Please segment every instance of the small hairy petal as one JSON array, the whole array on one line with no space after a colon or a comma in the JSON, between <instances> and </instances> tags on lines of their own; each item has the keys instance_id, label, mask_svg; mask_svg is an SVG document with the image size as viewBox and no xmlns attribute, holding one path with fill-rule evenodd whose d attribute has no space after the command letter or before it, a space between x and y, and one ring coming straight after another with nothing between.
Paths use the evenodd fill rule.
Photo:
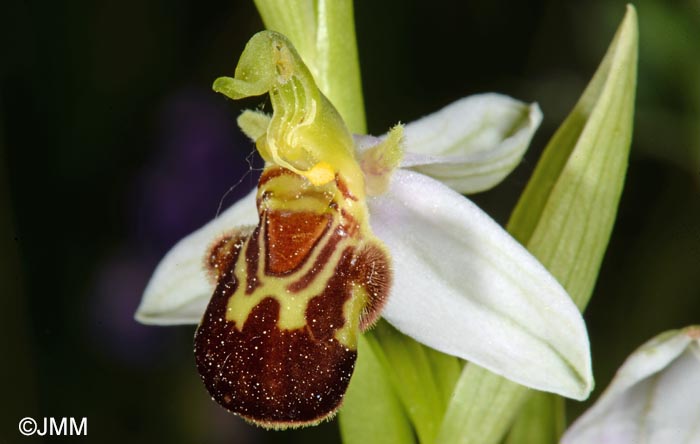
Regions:
<instances>
[{"instance_id":1,"label":"small hairy petal","mask_svg":"<svg viewBox=\"0 0 700 444\"><path fill-rule=\"evenodd\" d=\"M697 340L700 330L696 327L663 333L645 344L628 357L609 386L593 406L578 419L561 439L563 444L631 444L643 442L650 443L700 443L700 376L700 345Z\"/></svg>"},{"instance_id":2,"label":"small hairy petal","mask_svg":"<svg viewBox=\"0 0 700 444\"><path fill-rule=\"evenodd\" d=\"M524 385L578 399L586 399L593 385L587 332L579 312L565 291L541 264L495 222L470 201L439 182L417 173L401 170L395 173L389 192L369 200L372 227L375 234L387 244L394 264L394 283L383 316L402 332L440 351L466 359Z\"/></svg>"},{"instance_id":3,"label":"small hairy petal","mask_svg":"<svg viewBox=\"0 0 700 444\"><path fill-rule=\"evenodd\" d=\"M135 318L145 324L173 325L178 324L198 324L214 291L214 285L205 268L205 256L209 247L235 226L256 225L258 218L255 203L256 191L252 192L222 213L218 217L180 241L168 252L158 265L146 288Z\"/></svg>"},{"instance_id":4,"label":"small hairy petal","mask_svg":"<svg viewBox=\"0 0 700 444\"><path fill-rule=\"evenodd\" d=\"M527 104L500 94L489 93L466 97L451 104L438 111L406 125L404 130L405 140L405 155L401 166L420 172L441 181L462 194L468 194L490 189L502 181L520 162L532 138L542 119L542 114L537 104Z\"/></svg>"}]
</instances>

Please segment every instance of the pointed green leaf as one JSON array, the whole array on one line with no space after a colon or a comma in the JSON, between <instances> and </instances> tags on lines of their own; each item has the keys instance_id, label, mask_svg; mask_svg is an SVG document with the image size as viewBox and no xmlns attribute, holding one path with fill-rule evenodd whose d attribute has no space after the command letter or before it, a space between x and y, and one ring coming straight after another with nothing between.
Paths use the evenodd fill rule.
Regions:
<instances>
[{"instance_id":1,"label":"pointed green leaf","mask_svg":"<svg viewBox=\"0 0 700 444\"><path fill-rule=\"evenodd\" d=\"M624 181L631 138L634 109L634 93L636 85L637 29L628 30L629 41L623 42L624 21L622 26L594 77L574 109L550 142L510 221L509 227L516 238L529 239L528 246L533 252L565 286L579 308L583 310L589 301L613 226ZM524 414L540 425L550 425L551 429L542 432L548 438L537 442L556 444L563 431L561 421L564 405L552 395L537 394L539 401L526 404ZM527 418L522 418L510 435L509 444L532 442ZM552 232L560 233L561 238L570 241L558 243L553 240ZM567 150L558 147L570 147L566 159L561 157ZM536 216L541 220L535 226L532 222ZM560 178L554 185L551 181L552 177ZM538 188L549 189L547 194L541 192ZM627 21L634 9L630 6ZM548 156L551 161L544 163Z\"/></svg>"},{"instance_id":2,"label":"pointed green leaf","mask_svg":"<svg viewBox=\"0 0 700 444\"><path fill-rule=\"evenodd\" d=\"M361 335L358 341L358 356L354 373L344 399L343 405L340 411L340 428L342 439L345 444L399 444L415 442L412 428L389 379L386 369L386 359L381 356L382 351L377 343L374 348L371 343L376 341L371 335Z\"/></svg>"},{"instance_id":3,"label":"pointed green leaf","mask_svg":"<svg viewBox=\"0 0 700 444\"><path fill-rule=\"evenodd\" d=\"M576 106L549 143L511 218L508 229L519 240L545 265L564 286L580 308L585 307L592 291L614 222L625 175L631 137L635 95L638 34L636 12L632 6L628 6L627 13L601 65ZM528 395L528 389L471 365L467 365L462 373L444 420L437 443L496 443L505 435L516 413Z\"/></svg>"},{"instance_id":4,"label":"pointed green leaf","mask_svg":"<svg viewBox=\"0 0 700 444\"><path fill-rule=\"evenodd\" d=\"M529 248L565 287L579 308L585 307L591 295L616 217L618 204L624 183L632 134L636 77L638 35L636 13L632 6L628 6L628 11L603 61L578 103L548 144L535 171L515 209L508 226L509 231Z\"/></svg>"}]
</instances>

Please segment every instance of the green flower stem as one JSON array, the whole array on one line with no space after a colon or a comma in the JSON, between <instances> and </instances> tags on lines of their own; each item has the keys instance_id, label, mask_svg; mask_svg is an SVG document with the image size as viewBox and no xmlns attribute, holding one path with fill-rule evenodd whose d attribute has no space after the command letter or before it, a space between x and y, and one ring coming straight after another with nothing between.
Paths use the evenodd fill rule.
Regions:
<instances>
[{"instance_id":1,"label":"green flower stem","mask_svg":"<svg viewBox=\"0 0 700 444\"><path fill-rule=\"evenodd\" d=\"M583 309L590 298L614 223L625 176L631 139L635 97L638 35L636 11L632 6L628 6L626 15L602 63L574 109L550 141L508 224L508 230L534 254L553 274L567 290L579 308ZM505 435L512 421L530 393L527 389L471 364L466 366L455 389L454 396L446 414L437 443L498 443ZM509 443L529 443L525 425L521 423ZM544 414L551 408L547 402L542 402L537 415Z\"/></svg>"},{"instance_id":2,"label":"green flower stem","mask_svg":"<svg viewBox=\"0 0 700 444\"><path fill-rule=\"evenodd\" d=\"M358 55L355 36L353 4L351 0L254 0L267 29L282 33L291 41L312 73L319 88L340 113L348 127L353 133L364 134L366 130L365 114Z\"/></svg>"}]
</instances>

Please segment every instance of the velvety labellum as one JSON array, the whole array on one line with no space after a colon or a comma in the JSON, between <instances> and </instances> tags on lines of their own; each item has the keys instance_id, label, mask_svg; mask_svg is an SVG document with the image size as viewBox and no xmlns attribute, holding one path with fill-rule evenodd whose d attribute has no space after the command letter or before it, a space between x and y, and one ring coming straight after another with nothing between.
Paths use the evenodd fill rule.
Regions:
<instances>
[{"instance_id":1,"label":"velvety labellum","mask_svg":"<svg viewBox=\"0 0 700 444\"><path fill-rule=\"evenodd\" d=\"M376 320L388 292L391 277L388 257L383 246L369 231L364 202L359 202L340 177L323 186L314 186L306 179L288 170L276 166L266 168L260 180L257 200L259 219L258 227L234 231L215 241L207 258L207 266L217 286L195 336L195 353L198 370L212 398L227 409L259 425L276 428L313 424L332 415L339 407L352 374L356 357L357 334Z\"/></svg>"}]
</instances>

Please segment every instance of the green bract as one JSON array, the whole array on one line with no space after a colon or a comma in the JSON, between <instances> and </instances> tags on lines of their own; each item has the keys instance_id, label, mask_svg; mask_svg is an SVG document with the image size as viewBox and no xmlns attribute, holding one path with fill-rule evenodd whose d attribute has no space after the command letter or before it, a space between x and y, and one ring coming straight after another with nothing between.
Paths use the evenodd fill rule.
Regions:
<instances>
[{"instance_id":1,"label":"green bract","mask_svg":"<svg viewBox=\"0 0 700 444\"><path fill-rule=\"evenodd\" d=\"M559 278L580 308L584 308L591 294L612 229L624 180L631 138L636 80L638 30L635 8L628 6L627 13L603 61L578 103L549 143L511 218L508 229ZM448 410L442 442L479 443L498 443L510 426L511 421L527 396L527 389L483 370L468 368L456 388L455 399L464 399ZM533 427L537 429L547 424L560 429L560 423L549 416L550 402L539 400L527 407L538 410L526 417L543 421ZM520 423L510 443L528 443L530 427ZM491 406L489 410L476 407L465 408L467 402ZM475 386L490 386L490 390L476 390ZM544 434L556 440L558 433L554 432ZM493 403L495 394L503 403Z\"/></svg>"}]
</instances>

